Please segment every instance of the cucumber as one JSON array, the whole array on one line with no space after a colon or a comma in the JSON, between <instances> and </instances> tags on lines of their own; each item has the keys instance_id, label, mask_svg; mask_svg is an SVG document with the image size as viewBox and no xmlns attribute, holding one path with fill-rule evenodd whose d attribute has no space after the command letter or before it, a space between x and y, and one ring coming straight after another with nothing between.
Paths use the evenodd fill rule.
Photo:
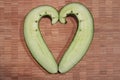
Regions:
<instances>
[{"instance_id":1,"label":"cucumber","mask_svg":"<svg viewBox=\"0 0 120 80\"><path fill-rule=\"evenodd\" d=\"M24 25L24 36L26 43L26 44L35 60L46 70L50 73L55 73L59 72L61 73L65 73L74 67L82 58L85 54L88 49L91 42L93 38L94 28L94 24L93 17L90 12L85 6L80 3L71 3L64 6L60 11L58 15L58 11L54 8L50 6L41 6L33 9L29 12L25 18ZM39 26L39 22L44 16L48 16L51 18L52 22L52 24L54 24L58 21L59 21L64 24L66 23L66 17L69 15L74 15L77 19L78 24L77 29L77 31L70 45L64 54L62 58L59 63L58 65L55 60L55 59L52 54L48 47L47 46L43 38L40 30L38 26Z\"/></svg>"},{"instance_id":2,"label":"cucumber","mask_svg":"<svg viewBox=\"0 0 120 80\"><path fill-rule=\"evenodd\" d=\"M93 34L94 30L93 30L94 25L93 22L94 24L93 18L89 10L83 5L79 3L69 3L71 4L67 4L65 7L64 6L61 10L59 14L59 20L60 22L65 24L66 22L66 18L68 15L72 15L76 16L76 17L78 21L77 31L73 39L73 40L67 50L64 54L61 60L60 59L59 67L59 71L60 73L64 73L68 71L78 63L82 58L85 54L88 49L91 42L93 38Z\"/></svg>"},{"instance_id":3,"label":"cucumber","mask_svg":"<svg viewBox=\"0 0 120 80\"><path fill-rule=\"evenodd\" d=\"M54 58L46 44L44 40L43 39L42 35L38 26L39 26L39 22L41 18L45 16L49 16L51 18L52 22L52 24L55 24L58 20L58 13L56 9L50 6L42 6L35 8L30 11L25 18L24 25L24 35L26 43L32 55L37 62L46 70L50 73L57 73L58 71L58 67L56 62Z\"/></svg>"}]
</instances>

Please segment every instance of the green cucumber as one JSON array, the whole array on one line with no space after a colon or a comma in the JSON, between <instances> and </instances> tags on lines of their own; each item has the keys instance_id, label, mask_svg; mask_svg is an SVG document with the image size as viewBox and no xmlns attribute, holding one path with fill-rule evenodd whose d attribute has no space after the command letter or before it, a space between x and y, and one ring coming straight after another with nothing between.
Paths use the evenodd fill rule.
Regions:
<instances>
[{"instance_id":1,"label":"green cucumber","mask_svg":"<svg viewBox=\"0 0 120 80\"><path fill-rule=\"evenodd\" d=\"M79 3L71 3L62 8L58 16L58 13L56 9L50 6L41 6L34 9L29 12L25 19L24 26L24 35L26 43L32 55L37 62L46 70L50 73L58 73L56 72L64 73L68 71L78 63L82 58L85 54L88 49L93 37L93 30L94 24L93 18L91 14L87 8L83 5ZM65 53L60 61L59 65L58 66L51 52L47 46L42 36L41 32L39 28L39 22L43 16L48 16L51 18L52 22L52 24L54 24L59 20L60 22L65 24L66 22L66 17L71 14L75 16L77 16L76 17L78 21L77 31L75 35L73 40Z\"/></svg>"},{"instance_id":2,"label":"green cucumber","mask_svg":"<svg viewBox=\"0 0 120 80\"><path fill-rule=\"evenodd\" d=\"M79 3L73 3L69 4L62 8L59 14L59 21L62 23L66 23L66 19L67 15L71 15L69 14L75 15L78 21L77 31L75 35L73 40L65 53L62 58L59 64L59 71L60 73L64 73L68 71L78 63L85 54L88 49L89 46L92 40L93 36L93 18L91 14L87 8L83 5Z\"/></svg>"},{"instance_id":3,"label":"green cucumber","mask_svg":"<svg viewBox=\"0 0 120 80\"><path fill-rule=\"evenodd\" d=\"M24 34L25 40L29 49L32 54L32 55L39 64L46 70L50 73L57 73L58 71L58 67L56 62L54 58L49 49L45 43L45 41L44 41L41 33L39 29L39 20L44 16L50 16L52 21L52 24L55 24L58 20L58 13L56 9L52 7L48 6L42 6L38 7L34 9L29 12L25 19L24 26Z\"/></svg>"}]
</instances>

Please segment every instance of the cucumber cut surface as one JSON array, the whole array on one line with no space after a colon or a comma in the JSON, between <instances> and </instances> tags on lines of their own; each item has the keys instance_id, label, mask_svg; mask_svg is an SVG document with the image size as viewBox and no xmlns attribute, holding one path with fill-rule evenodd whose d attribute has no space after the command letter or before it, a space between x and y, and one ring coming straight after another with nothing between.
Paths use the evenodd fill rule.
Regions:
<instances>
[{"instance_id":1,"label":"cucumber cut surface","mask_svg":"<svg viewBox=\"0 0 120 80\"><path fill-rule=\"evenodd\" d=\"M24 36L27 46L29 49L32 55L37 62L46 70L50 73L55 73L59 72L61 73L65 73L74 67L82 58L85 54L88 49L91 42L93 38L94 28L94 23L93 18L89 10L83 5L79 3L72 3L65 5L60 11L58 15L58 11L54 8L50 6L41 6L33 9L29 12L25 18L24 25ZM66 51L65 52L59 63L57 64L54 57L53 56L51 52L47 46L42 36L42 34L39 28L39 22L44 16L48 16L50 17L52 22L50 23L54 24L58 21L64 24L66 23L66 17L69 15L74 15L77 19L77 30L75 35L70 45Z\"/></svg>"},{"instance_id":2,"label":"cucumber cut surface","mask_svg":"<svg viewBox=\"0 0 120 80\"><path fill-rule=\"evenodd\" d=\"M39 23L40 19L44 16L50 16L52 21L52 24L55 24L58 20L58 14L57 10L52 7L48 6L42 6L38 7L34 9L29 12L25 19L24 26L24 34L25 40L30 51L32 55L39 64L46 70L51 73L57 73L58 71L58 67L56 62L54 58L49 49L45 43L45 41L44 41L41 33L39 29Z\"/></svg>"},{"instance_id":3,"label":"cucumber cut surface","mask_svg":"<svg viewBox=\"0 0 120 80\"><path fill-rule=\"evenodd\" d=\"M59 21L62 23L66 23L66 19L67 15L72 14L76 16L78 21L77 31L75 35L73 40L65 53L62 58L59 64L59 71L60 73L64 73L68 71L78 63L85 54L88 49L89 46L92 40L93 36L93 18L91 14L87 8L81 4L79 3L72 3L70 4L69 4L62 8L59 14Z\"/></svg>"}]
</instances>

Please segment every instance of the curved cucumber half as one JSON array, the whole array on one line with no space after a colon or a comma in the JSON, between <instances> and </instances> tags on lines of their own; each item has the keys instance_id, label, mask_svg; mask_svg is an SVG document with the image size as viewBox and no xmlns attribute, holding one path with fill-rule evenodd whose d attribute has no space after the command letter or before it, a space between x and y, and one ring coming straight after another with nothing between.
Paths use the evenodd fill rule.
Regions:
<instances>
[{"instance_id":1,"label":"curved cucumber half","mask_svg":"<svg viewBox=\"0 0 120 80\"><path fill-rule=\"evenodd\" d=\"M70 14L75 15L78 20L78 28L73 40L70 45L66 52L65 53L59 64L59 71L60 73L64 73L68 71L79 62L86 52L89 46L91 41L92 41L93 35L93 20L92 16L87 8L81 4L77 3L72 3L67 5L63 8L62 8L59 14L59 20L61 23L65 23L66 22L65 18Z\"/></svg>"},{"instance_id":2,"label":"curved cucumber half","mask_svg":"<svg viewBox=\"0 0 120 80\"><path fill-rule=\"evenodd\" d=\"M39 7L38 7L30 11L28 15L26 16L24 24L24 34L25 40L29 49L32 54L32 55L41 66L46 70L51 73L57 73L58 71L58 67L56 62L53 56L45 43L43 39L38 26L39 26L39 20L44 16L50 16L52 21L52 24L55 24L58 20L58 12L53 7L47 6L41 6Z\"/></svg>"}]
</instances>

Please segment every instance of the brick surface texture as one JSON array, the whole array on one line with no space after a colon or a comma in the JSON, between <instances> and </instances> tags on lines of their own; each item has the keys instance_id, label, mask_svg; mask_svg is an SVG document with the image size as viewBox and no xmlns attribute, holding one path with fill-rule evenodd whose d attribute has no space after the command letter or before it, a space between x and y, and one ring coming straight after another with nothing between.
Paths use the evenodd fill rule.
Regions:
<instances>
[{"instance_id":1,"label":"brick surface texture","mask_svg":"<svg viewBox=\"0 0 120 80\"><path fill-rule=\"evenodd\" d=\"M0 80L120 80L120 27L120 0L0 0ZM89 9L93 15L94 19L94 37L89 49L83 59L73 68L68 72L64 74L50 74L45 71L42 67L37 64L31 55L26 45L24 40L23 29L24 19L26 15L31 9L41 5L50 5L54 7L58 10L59 10L65 5L71 2L80 2L88 7ZM39 21L40 26L39 26L42 33L43 37L47 44L49 48L52 52L57 61L59 61L61 57L62 56L69 45L73 38L77 28L77 24L75 20L71 17L67 17L67 24L56 23L55 25L51 25L51 23L50 19L46 18L42 18L40 22Z\"/></svg>"}]
</instances>

